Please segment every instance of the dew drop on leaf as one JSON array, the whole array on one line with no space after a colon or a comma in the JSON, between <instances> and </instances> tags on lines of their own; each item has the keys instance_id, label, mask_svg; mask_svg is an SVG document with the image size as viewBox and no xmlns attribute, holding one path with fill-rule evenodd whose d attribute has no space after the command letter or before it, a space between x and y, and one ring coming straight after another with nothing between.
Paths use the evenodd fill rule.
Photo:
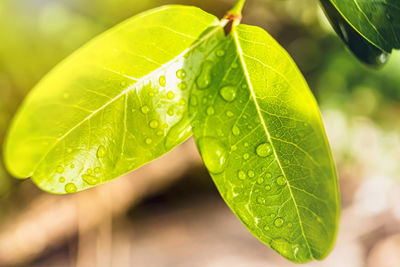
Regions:
<instances>
[{"instance_id":1,"label":"dew drop on leaf","mask_svg":"<svg viewBox=\"0 0 400 267\"><path fill-rule=\"evenodd\" d=\"M182 90L185 90L187 88L187 84L185 82L182 82L178 83L178 88Z\"/></svg>"},{"instance_id":2,"label":"dew drop on leaf","mask_svg":"<svg viewBox=\"0 0 400 267\"><path fill-rule=\"evenodd\" d=\"M270 155L272 152L272 148L270 144L266 143L263 143L257 146L259 147L256 148L256 152L258 156L262 157L266 157Z\"/></svg>"},{"instance_id":3,"label":"dew drop on leaf","mask_svg":"<svg viewBox=\"0 0 400 267\"><path fill-rule=\"evenodd\" d=\"M186 77L186 73L185 70L181 69L180 69L178 70L177 70L176 74L177 78L182 79Z\"/></svg>"},{"instance_id":4,"label":"dew drop on leaf","mask_svg":"<svg viewBox=\"0 0 400 267\"><path fill-rule=\"evenodd\" d=\"M98 167L97 166L94 170L94 172L98 174L99 172L100 174L101 169Z\"/></svg>"},{"instance_id":5,"label":"dew drop on leaf","mask_svg":"<svg viewBox=\"0 0 400 267\"><path fill-rule=\"evenodd\" d=\"M151 120L149 124L150 128L156 129L154 128L157 128L159 126L159 122L156 120L152 120L152 122Z\"/></svg>"},{"instance_id":6,"label":"dew drop on leaf","mask_svg":"<svg viewBox=\"0 0 400 267\"><path fill-rule=\"evenodd\" d=\"M199 148L202 155L203 160L208 170L212 173L220 173L224 170L226 166L227 156L227 150L226 146L217 139L212 137L204 137L199 140Z\"/></svg>"},{"instance_id":7,"label":"dew drop on leaf","mask_svg":"<svg viewBox=\"0 0 400 267\"><path fill-rule=\"evenodd\" d=\"M189 102L190 100L190 105L195 106L199 105L198 104L198 101L196 96L193 95L191 96Z\"/></svg>"},{"instance_id":8,"label":"dew drop on leaf","mask_svg":"<svg viewBox=\"0 0 400 267\"><path fill-rule=\"evenodd\" d=\"M168 150L169 150L175 146L183 141L191 130L190 121L186 118L182 118L181 120L171 127L171 128L168 132L164 142L164 147Z\"/></svg>"},{"instance_id":9,"label":"dew drop on leaf","mask_svg":"<svg viewBox=\"0 0 400 267\"><path fill-rule=\"evenodd\" d=\"M90 185L94 185L98 183L99 183L99 178L95 176L88 174L84 174L81 176L84 181L88 184Z\"/></svg>"},{"instance_id":10,"label":"dew drop on leaf","mask_svg":"<svg viewBox=\"0 0 400 267\"><path fill-rule=\"evenodd\" d=\"M260 184L262 184L264 181L265 180L261 177L257 179L257 183Z\"/></svg>"},{"instance_id":11,"label":"dew drop on leaf","mask_svg":"<svg viewBox=\"0 0 400 267\"><path fill-rule=\"evenodd\" d=\"M150 138L146 138L145 141L145 143L149 145L150 144L152 143L152 139Z\"/></svg>"},{"instance_id":12,"label":"dew drop on leaf","mask_svg":"<svg viewBox=\"0 0 400 267\"><path fill-rule=\"evenodd\" d=\"M160 76L159 78L159 82L160 86L165 87L166 85L166 80L165 76Z\"/></svg>"},{"instance_id":13,"label":"dew drop on leaf","mask_svg":"<svg viewBox=\"0 0 400 267\"><path fill-rule=\"evenodd\" d=\"M238 136L240 134L240 130L235 124L232 128L232 131L233 135Z\"/></svg>"},{"instance_id":14,"label":"dew drop on leaf","mask_svg":"<svg viewBox=\"0 0 400 267\"><path fill-rule=\"evenodd\" d=\"M279 217L274 220L274 224L276 227L280 227L283 226L284 222L284 220L280 217Z\"/></svg>"},{"instance_id":15,"label":"dew drop on leaf","mask_svg":"<svg viewBox=\"0 0 400 267\"><path fill-rule=\"evenodd\" d=\"M64 172L64 168L63 167L59 165L56 169L57 172L61 174L62 173Z\"/></svg>"},{"instance_id":16,"label":"dew drop on leaf","mask_svg":"<svg viewBox=\"0 0 400 267\"><path fill-rule=\"evenodd\" d=\"M91 174L93 173L92 169L88 168L90 169L87 169L86 173L90 175Z\"/></svg>"},{"instance_id":17,"label":"dew drop on leaf","mask_svg":"<svg viewBox=\"0 0 400 267\"><path fill-rule=\"evenodd\" d=\"M64 188L67 193L73 193L77 191L77 188L75 184L73 183L67 183Z\"/></svg>"},{"instance_id":18,"label":"dew drop on leaf","mask_svg":"<svg viewBox=\"0 0 400 267\"><path fill-rule=\"evenodd\" d=\"M141 107L141 111L143 114L147 114L150 110L148 106L145 105Z\"/></svg>"},{"instance_id":19,"label":"dew drop on leaf","mask_svg":"<svg viewBox=\"0 0 400 267\"><path fill-rule=\"evenodd\" d=\"M250 178L254 177L255 174L253 170L249 170L248 173L247 173Z\"/></svg>"},{"instance_id":20,"label":"dew drop on leaf","mask_svg":"<svg viewBox=\"0 0 400 267\"><path fill-rule=\"evenodd\" d=\"M103 158L105 156L106 152L106 151L105 147L101 145L101 147L100 145L97 151L97 157L99 158Z\"/></svg>"},{"instance_id":21,"label":"dew drop on leaf","mask_svg":"<svg viewBox=\"0 0 400 267\"><path fill-rule=\"evenodd\" d=\"M59 180L60 183L64 183L65 182L65 178L64 177L60 177Z\"/></svg>"},{"instance_id":22,"label":"dew drop on leaf","mask_svg":"<svg viewBox=\"0 0 400 267\"><path fill-rule=\"evenodd\" d=\"M201 71L199 75L196 80L197 87L200 89L204 89L208 87L211 83L211 70L213 66L213 64L211 61L207 60L202 64Z\"/></svg>"},{"instance_id":23,"label":"dew drop on leaf","mask_svg":"<svg viewBox=\"0 0 400 267\"><path fill-rule=\"evenodd\" d=\"M238 178L242 180L246 179L246 175L244 171L240 170L239 172L238 170Z\"/></svg>"},{"instance_id":24,"label":"dew drop on leaf","mask_svg":"<svg viewBox=\"0 0 400 267\"><path fill-rule=\"evenodd\" d=\"M175 96L174 92L170 91L167 93L167 98L170 100L172 100Z\"/></svg>"},{"instance_id":25,"label":"dew drop on leaf","mask_svg":"<svg viewBox=\"0 0 400 267\"><path fill-rule=\"evenodd\" d=\"M211 106L209 107L208 107L206 111L207 115L213 115L215 112L214 108Z\"/></svg>"},{"instance_id":26,"label":"dew drop on leaf","mask_svg":"<svg viewBox=\"0 0 400 267\"><path fill-rule=\"evenodd\" d=\"M234 115L233 112L229 111L227 111L226 114L228 117L232 117Z\"/></svg>"},{"instance_id":27,"label":"dew drop on leaf","mask_svg":"<svg viewBox=\"0 0 400 267\"><path fill-rule=\"evenodd\" d=\"M245 160L248 160L250 156L248 153L245 153L243 156L244 161Z\"/></svg>"},{"instance_id":28,"label":"dew drop on leaf","mask_svg":"<svg viewBox=\"0 0 400 267\"><path fill-rule=\"evenodd\" d=\"M266 185L265 188L266 191L270 191L271 190L271 186L270 185Z\"/></svg>"},{"instance_id":29,"label":"dew drop on leaf","mask_svg":"<svg viewBox=\"0 0 400 267\"><path fill-rule=\"evenodd\" d=\"M279 176L277 179L277 184L282 186L286 184L286 180L283 176Z\"/></svg>"},{"instance_id":30,"label":"dew drop on leaf","mask_svg":"<svg viewBox=\"0 0 400 267\"><path fill-rule=\"evenodd\" d=\"M217 56L222 57L225 55L225 51L221 49L217 51L216 54Z\"/></svg>"},{"instance_id":31,"label":"dew drop on leaf","mask_svg":"<svg viewBox=\"0 0 400 267\"><path fill-rule=\"evenodd\" d=\"M220 94L223 99L228 102L232 102L236 97L236 88L232 86L225 86L220 89Z\"/></svg>"}]
</instances>

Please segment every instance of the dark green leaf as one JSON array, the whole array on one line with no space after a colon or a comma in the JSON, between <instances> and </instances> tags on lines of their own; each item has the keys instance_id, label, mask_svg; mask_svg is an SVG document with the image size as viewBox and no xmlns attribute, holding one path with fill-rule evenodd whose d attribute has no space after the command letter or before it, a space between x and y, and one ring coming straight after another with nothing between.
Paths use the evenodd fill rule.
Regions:
<instances>
[{"instance_id":1,"label":"dark green leaf","mask_svg":"<svg viewBox=\"0 0 400 267\"><path fill-rule=\"evenodd\" d=\"M326 14L332 26L341 39L342 39L357 58L367 64L374 66L379 66L387 62L388 54L377 47L366 39L349 24L332 4L329 0L321 0L321 3Z\"/></svg>"},{"instance_id":2,"label":"dark green leaf","mask_svg":"<svg viewBox=\"0 0 400 267\"><path fill-rule=\"evenodd\" d=\"M113 28L79 50L48 74L27 97L12 124L5 147L5 160L9 170L16 176L23 178L33 175L33 179L42 189L55 193L69 193L85 189L117 177L163 154L184 140L191 134L187 114L188 88L193 78L182 69L184 60L187 67L197 69L200 62L195 60L190 62L185 58L194 48L210 41L216 32L221 32L221 26L215 17L196 8L179 6L166 6L140 14Z\"/></svg>"},{"instance_id":3,"label":"dark green leaf","mask_svg":"<svg viewBox=\"0 0 400 267\"><path fill-rule=\"evenodd\" d=\"M330 1L342 15L349 24L360 34L372 44L384 51L390 53L392 49L400 49L400 1L396 0L330 0Z\"/></svg>"},{"instance_id":4,"label":"dark green leaf","mask_svg":"<svg viewBox=\"0 0 400 267\"><path fill-rule=\"evenodd\" d=\"M260 28L240 24L215 48L215 52L207 54L197 79L197 87L192 89L190 115L194 117L193 126L193 133L205 164L224 199L237 216L255 236L287 258L296 262L306 262L312 259L323 259L332 247L335 239L339 213L338 189L335 169L316 102L300 72L290 57L273 38Z\"/></svg>"}]
</instances>

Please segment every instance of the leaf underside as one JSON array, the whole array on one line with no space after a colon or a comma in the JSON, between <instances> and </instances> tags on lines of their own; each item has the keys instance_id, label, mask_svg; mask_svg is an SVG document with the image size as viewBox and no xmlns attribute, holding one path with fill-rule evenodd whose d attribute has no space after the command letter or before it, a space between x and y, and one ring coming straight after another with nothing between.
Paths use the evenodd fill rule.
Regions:
<instances>
[{"instance_id":1,"label":"leaf underside","mask_svg":"<svg viewBox=\"0 0 400 267\"><path fill-rule=\"evenodd\" d=\"M298 263L325 257L331 248L335 238L339 213L338 194L336 174L317 105L301 74L287 53L261 28L237 25L229 35L225 36L222 23L212 16L196 8L179 6L168 6L145 12L115 27L86 45L48 74L26 99L11 125L5 148L6 167L16 176L23 178L30 176L39 187L53 193L70 193L86 189L124 174L165 153L191 135L191 128L204 161L219 191L231 209L255 236L287 258Z\"/></svg>"},{"instance_id":2,"label":"leaf underside","mask_svg":"<svg viewBox=\"0 0 400 267\"><path fill-rule=\"evenodd\" d=\"M69 193L82 190L115 178L144 164L160 156L191 135L187 116L188 88L192 79L189 72L182 69L184 60L187 68L198 68L199 61L190 62L184 58L196 47L207 42L216 30L220 28L218 19L211 15L197 8L180 6L166 6L142 13L111 29L80 49L52 71L37 85L24 102L12 124L5 147L5 157L7 166L13 175L23 178L32 176L35 183L44 190L54 193Z\"/></svg>"},{"instance_id":3,"label":"leaf underside","mask_svg":"<svg viewBox=\"0 0 400 267\"><path fill-rule=\"evenodd\" d=\"M301 74L289 56L266 32L259 28L239 24L227 38L218 43L214 52L206 56L202 67L199 71L196 86L192 88L190 114L194 118L192 131L206 166L225 201L250 231L262 241L292 261L301 262L324 258L330 250L335 238L339 209L336 173L316 102Z\"/></svg>"},{"instance_id":4,"label":"leaf underside","mask_svg":"<svg viewBox=\"0 0 400 267\"><path fill-rule=\"evenodd\" d=\"M355 29L370 42L385 52L390 53L392 49L400 49L400 1L396 0L330 0L331 2L343 16L352 26Z\"/></svg>"},{"instance_id":5,"label":"leaf underside","mask_svg":"<svg viewBox=\"0 0 400 267\"><path fill-rule=\"evenodd\" d=\"M380 66L387 62L389 57L388 53L382 50L375 45L369 41L362 35L350 24L346 20L329 0L320 0L323 9L331 24L335 31L357 58L361 61L371 66Z\"/></svg>"}]
</instances>

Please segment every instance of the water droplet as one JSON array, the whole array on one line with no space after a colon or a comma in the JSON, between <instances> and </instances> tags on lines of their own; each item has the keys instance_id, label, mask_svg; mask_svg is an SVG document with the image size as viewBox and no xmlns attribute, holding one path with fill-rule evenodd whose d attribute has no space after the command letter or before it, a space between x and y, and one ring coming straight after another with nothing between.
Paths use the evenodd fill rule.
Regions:
<instances>
[{"instance_id":1,"label":"water droplet","mask_svg":"<svg viewBox=\"0 0 400 267\"><path fill-rule=\"evenodd\" d=\"M177 70L176 74L177 78L182 79L186 77L186 73L185 70L181 69L180 69L178 70Z\"/></svg>"},{"instance_id":2,"label":"water droplet","mask_svg":"<svg viewBox=\"0 0 400 267\"><path fill-rule=\"evenodd\" d=\"M156 120L151 120L149 124L150 128L153 128L154 129L158 127L159 126L159 122Z\"/></svg>"},{"instance_id":3,"label":"water droplet","mask_svg":"<svg viewBox=\"0 0 400 267\"><path fill-rule=\"evenodd\" d=\"M175 96L174 92L170 91L168 91L167 96L168 99L171 100L175 97Z\"/></svg>"},{"instance_id":4,"label":"water droplet","mask_svg":"<svg viewBox=\"0 0 400 267\"><path fill-rule=\"evenodd\" d=\"M291 223L289 223L288 226L290 228L294 225Z\"/></svg>"},{"instance_id":5,"label":"water droplet","mask_svg":"<svg viewBox=\"0 0 400 267\"><path fill-rule=\"evenodd\" d=\"M69 147L67 150L67 153L71 153L72 151L71 147L70 149Z\"/></svg>"},{"instance_id":6,"label":"water droplet","mask_svg":"<svg viewBox=\"0 0 400 267\"><path fill-rule=\"evenodd\" d=\"M260 144L256 149L256 152L258 156L262 157L266 157L270 155L272 152L272 148L270 144L266 143L264 143Z\"/></svg>"},{"instance_id":7,"label":"water droplet","mask_svg":"<svg viewBox=\"0 0 400 267\"><path fill-rule=\"evenodd\" d=\"M270 213L270 218L272 218L272 219L276 217L276 216L273 212L271 215Z\"/></svg>"},{"instance_id":8,"label":"water droplet","mask_svg":"<svg viewBox=\"0 0 400 267\"><path fill-rule=\"evenodd\" d=\"M274 224L276 227L280 227L284 224L284 220L280 217L279 217L274 220Z\"/></svg>"},{"instance_id":9,"label":"water droplet","mask_svg":"<svg viewBox=\"0 0 400 267\"><path fill-rule=\"evenodd\" d=\"M81 176L84 181L88 184L90 185L94 185L98 183L99 183L99 178L95 176L87 174L84 174Z\"/></svg>"},{"instance_id":10,"label":"water droplet","mask_svg":"<svg viewBox=\"0 0 400 267\"><path fill-rule=\"evenodd\" d=\"M72 164L70 166L72 169L76 167L74 166L76 165Z\"/></svg>"},{"instance_id":11,"label":"water droplet","mask_svg":"<svg viewBox=\"0 0 400 267\"><path fill-rule=\"evenodd\" d=\"M232 117L234 115L233 112L229 111L227 111L226 114L228 117Z\"/></svg>"},{"instance_id":12,"label":"water droplet","mask_svg":"<svg viewBox=\"0 0 400 267\"><path fill-rule=\"evenodd\" d=\"M232 102L236 97L236 88L232 86L226 86L220 89L220 94L223 99L228 102Z\"/></svg>"},{"instance_id":13,"label":"water droplet","mask_svg":"<svg viewBox=\"0 0 400 267\"><path fill-rule=\"evenodd\" d=\"M190 132L191 132L191 126L190 121L187 117L183 117L181 120L171 127L171 128L168 132L164 142L164 145L167 151L171 149L182 142L188 137Z\"/></svg>"},{"instance_id":14,"label":"water droplet","mask_svg":"<svg viewBox=\"0 0 400 267\"><path fill-rule=\"evenodd\" d=\"M197 97L193 95L191 96L189 102L190 100L190 105L195 106L197 106L198 102Z\"/></svg>"},{"instance_id":15,"label":"water droplet","mask_svg":"<svg viewBox=\"0 0 400 267\"><path fill-rule=\"evenodd\" d=\"M160 76L159 78L159 82L160 86L165 87L166 85L166 80L165 76Z\"/></svg>"},{"instance_id":16,"label":"water droplet","mask_svg":"<svg viewBox=\"0 0 400 267\"><path fill-rule=\"evenodd\" d=\"M234 144L231 148L232 151L236 151L237 150L237 146L235 145Z\"/></svg>"},{"instance_id":17,"label":"water droplet","mask_svg":"<svg viewBox=\"0 0 400 267\"><path fill-rule=\"evenodd\" d=\"M238 172L238 178L242 180L246 179L246 175L244 171L240 170Z\"/></svg>"},{"instance_id":18,"label":"water droplet","mask_svg":"<svg viewBox=\"0 0 400 267\"><path fill-rule=\"evenodd\" d=\"M246 147L250 146L249 145L248 142L245 142L244 145Z\"/></svg>"},{"instance_id":19,"label":"water droplet","mask_svg":"<svg viewBox=\"0 0 400 267\"><path fill-rule=\"evenodd\" d=\"M245 153L243 156L244 161L245 160L248 160L250 156L248 153Z\"/></svg>"},{"instance_id":20,"label":"water droplet","mask_svg":"<svg viewBox=\"0 0 400 267\"><path fill-rule=\"evenodd\" d=\"M238 136L240 134L240 130L235 124L232 128L232 131L233 135Z\"/></svg>"},{"instance_id":21,"label":"water droplet","mask_svg":"<svg viewBox=\"0 0 400 267\"><path fill-rule=\"evenodd\" d=\"M98 167L97 166L94 170L94 172L98 174L99 172L100 174L101 169Z\"/></svg>"},{"instance_id":22,"label":"water droplet","mask_svg":"<svg viewBox=\"0 0 400 267\"><path fill-rule=\"evenodd\" d=\"M270 229L270 228L267 224L264 228L265 231L269 231Z\"/></svg>"},{"instance_id":23,"label":"water droplet","mask_svg":"<svg viewBox=\"0 0 400 267\"><path fill-rule=\"evenodd\" d=\"M264 198L260 197L257 197L257 201L259 204L263 204L264 202Z\"/></svg>"},{"instance_id":24,"label":"water droplet","mask_svg":"<svg viewBox=\"0 0 400 267\"><path fill-rule=\"evenodd\" d=\"M266 191L270 191L271 190L271 186L270 185L266 185L265 188Z\"/></svg>"},{"instance_id":25,"label":"water droplet","mask_svg":"<svg viewBox=\"0 0 400 267\"><path fill-rule=\"evenodd\" d=\"M145 105L141 107L141 111L143 114L147 114L150 110L148 106Z\"/></svg>"},{"instance_id":26,"label":"water droplet","mask_svg":"<svg viewBox=\"0 0 400 267\"><path fill-rule=\"evenodd\" d=\"M64 188L67 193L73 193L77 191L77 188L75 184L73 183L67 183Z\"/></svg>"},{"instance_id":27,"label":"water droplet","mask_svg":"<svg viewBox=\"0 0 400 267\"><path fill-rule=\"evenodd\" d=\"M227 156L227 148L222 142L215 138L211 137L204 137L199 140L199 146L202 157L205 164L208 170L212 173L219 173L223 172L226 166Z\"/></svg>"},{"instance_id":28,"label":"water droplet","mask_svg":"<svg viewBox=\"0 0 400 267\"><path fill-rule=\"evenodd\" d=\"M243 83L241 87L244 89L246 89L248 87L247 84L244 83L244 85Z\"/></svg>"},{"instance_id":29,"label":"water droplet","mask_svg":"<svg viewBox=\"0 0 400 267\"><path fill-rule=\"evenodd\" d=\"M225 51L221 49L219 50L217 50L216 55L220 57L223 57L225 55Z\"/></svg>"},{"instance_id":30,"label":"water droplet","mask_svg":"<svg viewBox=\"0 0 400 267\"><path fill-rule=\"evenodd\" d=\"M238 65L235 61L232 65L232 69L236 69L238 66Z\"/></svg>"},{"instance_id":31,"label":"water droplet","mask_svg":"<svg viewBox=\"0 0 400 267\"><path fill-rule=\"evenodd\" d=\"M91 174L93 173L92 169L88 168L90 169L87 169L86 173L90 175Z\"/></svg>"},{"instance_id":32,"label":"water droplet","mask_svg":"<svg viewBox=\"0 0 400 267\"><path fill-rule=\"evenodd\" d=\"M149 145L150 144L152 143L152 139L150 138L146 138L145 141L145 143Z\"/></svg>"},{"instance_id":33,"label":"water droplet","mask_svg":"<svg viewBox=\"0 0 400 267\"><path fill-rule=\"evenodd\" d=\"M253 170L249 170L248 173L247 173L250 178L254 177L255 174Z\"/></svg>"},{"instance_id":34,"label":"water droplet","mask_svg":"<svg viewBox=\"0 0 400 267\"><path fill-rule=\"evenodd\" d=\"M165 133L162 131L157 131L156 135L159 136L161 136Z\"/></svg>"},{"instance_id":35,"label":"water droplet","mask_svg":"<svg viewBox=\"0 0 400 267\"><path fill-rule=\"evenodd\" d=\"M211 106L209 107L208 107L206 111L207 115L213 115L215 112L214 108Z\"/></svg>"},{"instance_id":36,"label":"water droplet","mask_svg":"<svg viewBox=\"0 0 400 267\"><path fill-rule=\"evenodd\" d=\"M270 173L266 173L265 177L266 175L266 178L271 178L272 176L272 174ZM266 171L266 169L267 168L263 167L263 171Z\"/></svg>"},{"instance_id":37,"label":"water droplet","mask_svg":"<svg viewBox=\"0 0 400 267\"><path fill-rule=\"evenodd\" d=\"M208 60L203 63L200 74L199 75L196 80L197 87L200 89L204 89L208 87L210 85L211 81L211 70L213 66L213 62L212 62Z\"/></svg>"},{"instance_id":38,"label":"water droplet","mask_svg":"<svg viewBox=\"0 0 400 267\"><path fill-rule=\"evenodd\" d=\"M282 186L286 184L286 180L283 176L279 176L276 181L278 185L281 185Z\"/></svg>"},{"instance_id":39,"label":"water droplet","mask_svg":"<svg viewBox=\"0 0 400 267\"><path fill-rule=\"evenodd\" d=\"M103 158L105 156L106 152L106 151L105 147L101 145L101 147L100 145L97 151L97 157L99 158Z\"/></svg>"},{"instance_id":40,"label":"water droplet","mask_svg":"<svg viewBox=\"0 0 400 267\"><path fill-rule=\"evenodd\" d=\"M174 114L174 106L172 105L168 108L167 113L169 116L173 116Z\"/></svg>"},{"instance_id":41,"label":"water droplet","mask_svg":"<svg viewBox=\"0 0 400 267\"><path fill-rule=\"evenodd\" d=\"M177 83L179 84L177 85L179 89L184 90L187 88L187 84L184 82L179 82L181 83Z\"/></svg>"},{"instance_id":42,"label":"water droplet","mask_svg":"<svg viewBox=\"0 0 400 267\"><path fill-rule=\"evenodd\" d=\"M65 182L65 178L64 177L60 177L59 180L60 183L64 183Z\"/></svg>"},{"instance_id":43,"label":"water droplet","mask_svg":"<svg viewBox=\"0 0 400 267\"><path fill-rule=\"evenodd\" d=\"M56 169L57 172L61 174L62 173L64 172L64 168L63 167L59 165Z\"/></svg>"},{"instance_id":44,"label":"water droplet","mask_svg":"<svg viewBox=\"0 0 400 267\"><path fill-rule=\"evenodd\" d=\"M262 184L264 181L265 180L261 177L257 179L257 183L260 184Z\"/></svg>"}]
</instances>

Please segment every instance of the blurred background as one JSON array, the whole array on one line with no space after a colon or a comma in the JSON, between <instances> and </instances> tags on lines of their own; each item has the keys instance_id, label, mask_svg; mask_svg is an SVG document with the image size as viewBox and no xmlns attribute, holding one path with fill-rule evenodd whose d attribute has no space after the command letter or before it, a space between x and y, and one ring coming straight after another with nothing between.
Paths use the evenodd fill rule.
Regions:
<instances>
[{"instance_id":1,"label":"blurred background","mask_svg":"<svg viewBox=\"0 0 400 267\"><path fill-rule=\"evenodd\" d=\"M69 196L56 196L42 192L29 180L15 180L7 173L0 158L0 266L233 266L295 266L264 245L249 233L223 202L201 162L192 141L188 141L163 157L125 176L91 190ZM356 60L333 32L318 5L318 0L248 0L244 12L244 23L256 25L264 28L282 44L294 58L305 76L319 103L339 173L342 203L342 215L337 243L333 251L325 261L308 263L304 266L376 267L400 266L400 115L400 53L395 52L386 66L378 70L369 69ZM94 36L125 19L147 9L166 4L180 4L195 5L220 17L233 5L232 0L0 0L0 143L2 143L10 120L24 97L40 78L61 60Z\"/></svg>"}]
</instances>

